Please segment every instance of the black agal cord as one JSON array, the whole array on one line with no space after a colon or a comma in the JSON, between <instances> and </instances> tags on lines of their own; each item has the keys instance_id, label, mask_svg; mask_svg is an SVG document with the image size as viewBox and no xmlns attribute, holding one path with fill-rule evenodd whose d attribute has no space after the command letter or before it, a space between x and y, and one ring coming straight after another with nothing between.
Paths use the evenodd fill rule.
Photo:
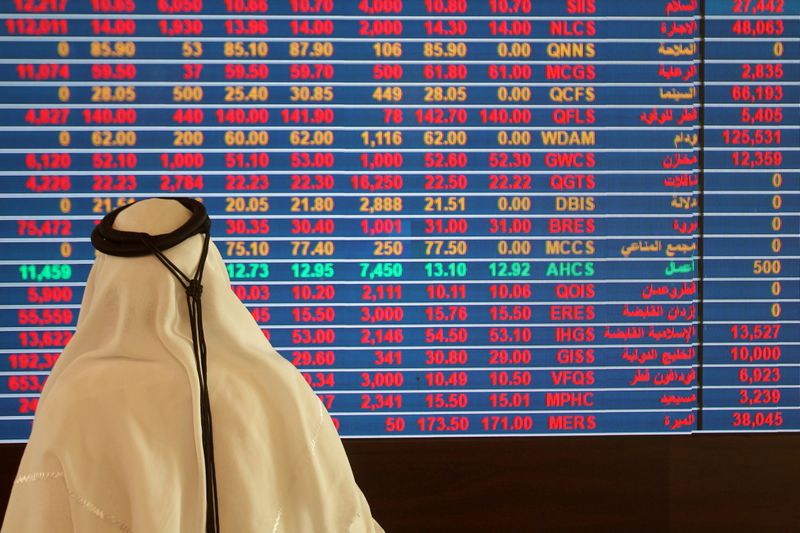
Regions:
<instances>
[{"instance_id":1,"label":"black agal cord","mask_svg":"<svg viewBox=\"0 0 800 533\"><path fill-rule=\"evenodd\" d=\"M207 533L216 533L220 530L213 444L212 421L207 382L206 347L203 328L201 300L202 290L202 277L210 239L210 220L202 203L189 198L173 198L193 213L191 218L183 225L171 233L156 235L137 232L120 231L113 228L113 224L118 214L132 204L121 207L107 214L95 228L91 236L92 245L99 251L112 256L131 257L155 255L176 278L186 291L192 335L193 350L200 387L200 408L203 450L206 473L206 496L207 504L206 527ZM198 265L194 278L189 278L161 252L201 232L205 235Z\"/></svg>"}]
</instances>

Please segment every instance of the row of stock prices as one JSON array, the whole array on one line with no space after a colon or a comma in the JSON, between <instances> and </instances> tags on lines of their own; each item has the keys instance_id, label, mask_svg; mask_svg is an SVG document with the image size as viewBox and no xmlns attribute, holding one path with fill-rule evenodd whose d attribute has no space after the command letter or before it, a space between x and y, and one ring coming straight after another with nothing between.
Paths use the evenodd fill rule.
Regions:
<instances>
[{"instance_id":1,"label":"row of stock prices","mask_svg":"<svg viewBox=\"0 0 800 533\"><path fill-rule=\"evenodd\" d=\"M7 0L0 15L0 441L26 441L46 376L73 333L94 251L88 237L100 217L117 207L148 196L201 198L213 219L212 235L226 262L233 289L274 346L303 373L345 437L675 433L799 430L800 421L800 0L274 0Z\"/></svg>"}]
</instances>

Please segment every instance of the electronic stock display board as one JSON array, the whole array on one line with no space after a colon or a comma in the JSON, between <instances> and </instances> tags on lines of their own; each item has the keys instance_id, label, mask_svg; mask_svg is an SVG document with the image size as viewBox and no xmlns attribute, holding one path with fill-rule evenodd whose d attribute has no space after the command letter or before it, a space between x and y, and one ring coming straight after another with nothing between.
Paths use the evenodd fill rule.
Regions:
<instances>
[{"instance_id":1,"label":"electronic stock display board","mask_svg":"<svg viewBox=\"0 0 800 533\"><path fill-rule=\"evenodd\" d=\"M151 196L191 196L203 199L214 222L212 235L226 260L232 285L276 348L300 369L331 413L343 437L448 436L792 431L800 429L800 107L800 0L88 0L6 0L0 20L0 440L25 441L47 373L72 335L93 253L88 237L96 221L118 205Z\"/></svg>"}]
</instances>

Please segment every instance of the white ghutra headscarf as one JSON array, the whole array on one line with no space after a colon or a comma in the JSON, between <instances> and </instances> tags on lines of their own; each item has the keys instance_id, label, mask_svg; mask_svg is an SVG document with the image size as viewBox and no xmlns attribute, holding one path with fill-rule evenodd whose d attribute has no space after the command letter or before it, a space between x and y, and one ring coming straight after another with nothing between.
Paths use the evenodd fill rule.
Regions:
<instances>
[{"instance_id":1,"label":"white ghutra headscarf","mask_svg":"<svg viewBox=\"0 0 800 533\"><path fill-rule=\"evenodd\" d=\"M208 530L207 451L204 456L201 390L185 287L155 256L120 257L99 253L88 279L75 334L47 380L5 517L2 533L112 533L200 533ZM210 242L202 280L202 328L207 349L207 389L213 421L213 456L219 529L221 533L303 532L382 532L355 480L338 435L325 408L298 371L272 348L250 314L233 293L218 249ZM112 225L115 230L161 236L187 224L194 214L180 203L165 198L140 201L119 212ZM204 244L204 235L196 234L162 252L165 257L189 277L195 274Z\"/></svg>"}]
</instances>

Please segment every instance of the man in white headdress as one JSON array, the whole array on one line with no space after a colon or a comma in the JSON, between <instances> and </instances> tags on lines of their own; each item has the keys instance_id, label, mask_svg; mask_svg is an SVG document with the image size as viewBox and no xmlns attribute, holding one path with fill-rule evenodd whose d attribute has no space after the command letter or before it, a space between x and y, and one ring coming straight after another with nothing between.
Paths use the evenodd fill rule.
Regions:
<instances>
[{"instance_id":1,"label":"man in white headdress","mask_svg":"<svg viewBox=\"0 0 800 533\"><path fill-rule=\"evenodd\" d=\"M253 318L233 293L219 250L207 239L208 227L196 222L206 216L201 204L190 200L151 199L136 203L105 219L107 233L124 244L111 255L99 252L88 279L75 334L53 369L41 396L31 436L14 485L1 533L188 532L382 532L355 480L340 440L328 414L301 374L269 345ZM125 249L125 242L143 243L154 251L148 255L115 253ZM167 262L186 275L184 280L167 266Z\"/></svg>"}]
</instances>

